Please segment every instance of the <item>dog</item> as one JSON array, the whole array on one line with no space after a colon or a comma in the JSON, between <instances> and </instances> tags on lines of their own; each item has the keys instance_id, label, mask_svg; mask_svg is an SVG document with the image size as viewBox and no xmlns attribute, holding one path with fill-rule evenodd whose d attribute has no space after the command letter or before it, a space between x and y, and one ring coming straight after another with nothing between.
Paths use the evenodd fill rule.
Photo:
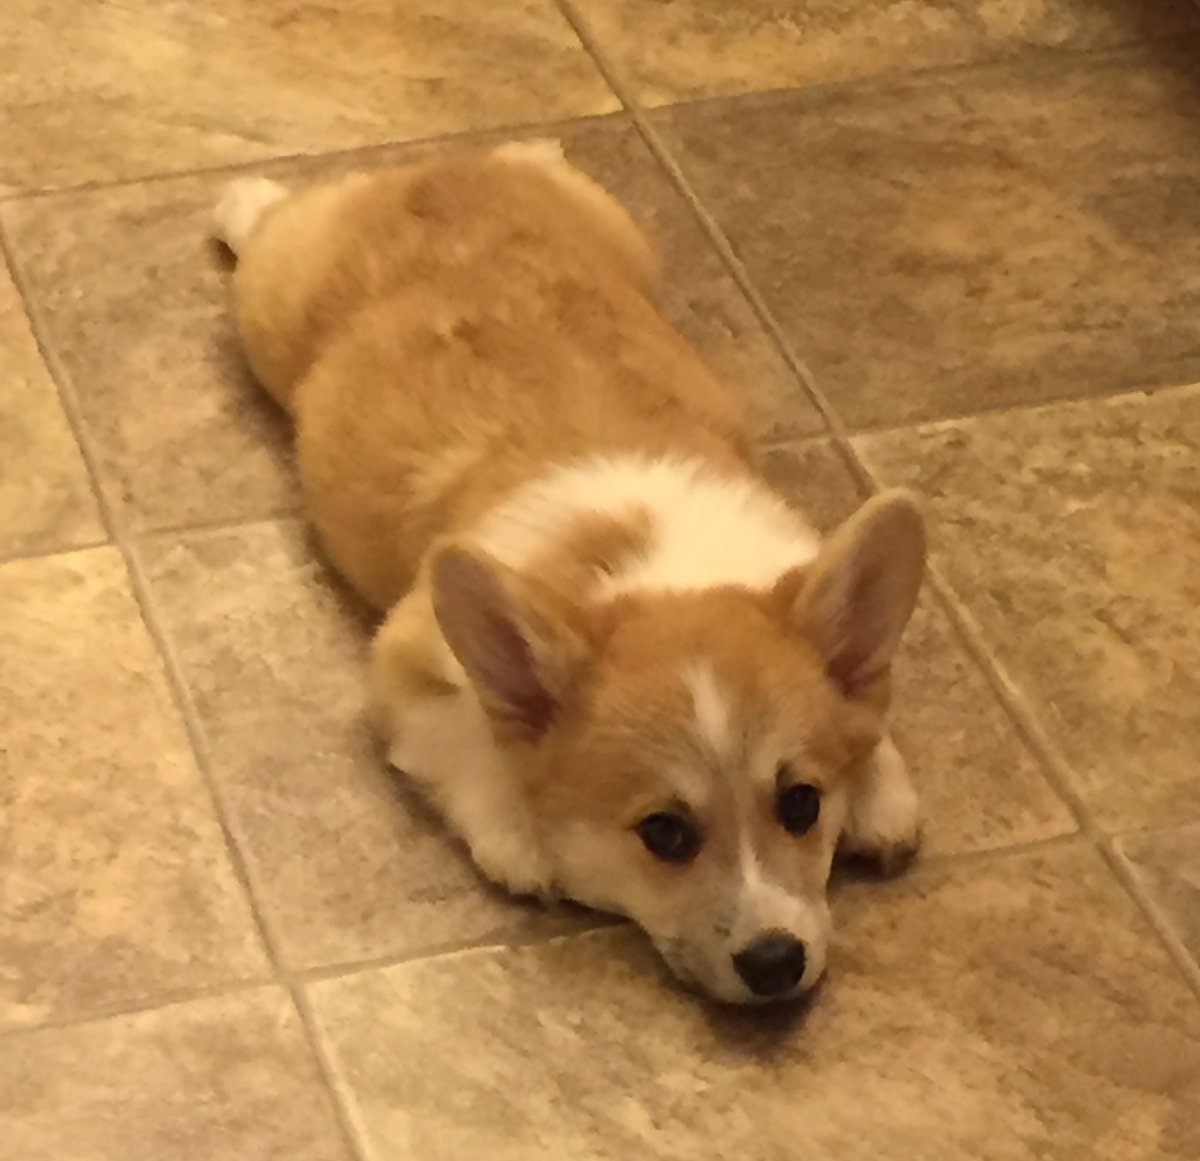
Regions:
<instances>
[{"instance_id":1,"label":"dog","mask_svg":"<svg viewBox=\"0 0 1200 1161\"><path fill-rule=\"evenodd\" d=\"M373 643L372 700L390 763L420 786L488 878L517 894L563 897L634 920L680 979L718 1000L741 1004L782 1000L808 992L825 970L830 930L826 888L836 848L894 867L903 864L919 843L919 804L905 764L886 731L892 660L919 593L926 555L923 523L913 496L895 490L869 500L825 542L757 476L738 395L716 377L656 308L657 256L617 199L568 162L557 142L515 143L342 178L294 193L261 177L232 182L216 207L217 234L237 256L232 296L246 355L258 380L295 421L297 459L307 510L332 565L385 617Z\"/></svg>"}]
</instances>

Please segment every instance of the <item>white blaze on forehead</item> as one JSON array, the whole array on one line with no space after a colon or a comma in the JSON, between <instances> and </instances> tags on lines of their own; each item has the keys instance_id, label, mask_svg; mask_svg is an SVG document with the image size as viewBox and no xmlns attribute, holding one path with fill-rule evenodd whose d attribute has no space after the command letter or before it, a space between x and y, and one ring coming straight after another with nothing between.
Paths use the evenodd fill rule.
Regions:
<instances>
[{"instance_id":1,"label":"white blaze on forehead","mask_svg":"<svg viewBox=\"0 0 1200 1161\"><path fill-rule=\"evenodd\" d=\"M695 726L699 736L717 759L723 759L729 756L735 741L732 720L732 707L726 692L722 689L711 664L706 661L697 661L689 665L684 673L684 682L691 696Z\"/></svg>"},{"instance_id":2,"label":"white blaze on forehead","mask_svg":"<svg viewBox=\"0 0 1200 1161\"><path fill-rule=\"evenodd\" d=\"M734 945L747 942L763 932L774 929L787 931L804 943L814 963L823 963L825 933L828 927L828 911L823 892L816 898L806 897L803 891L780 880L771 875L755 847L749 831L743 827L739 839L738 878L731 928L731 938Z\"/></svg>"}]
</instances>

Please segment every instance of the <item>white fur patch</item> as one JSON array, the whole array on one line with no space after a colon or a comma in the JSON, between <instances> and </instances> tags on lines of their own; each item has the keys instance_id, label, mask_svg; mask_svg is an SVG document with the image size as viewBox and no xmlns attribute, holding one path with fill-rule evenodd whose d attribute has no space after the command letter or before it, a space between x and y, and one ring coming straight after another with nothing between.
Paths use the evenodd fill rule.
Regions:
<instances>
[{"instance_id":1,"label":"white fur patch","mask_svg":"<svg viewBox=\"0 0 1200 1161\"><path fill-rule=\"evenodd\" d=\"M732 708L726 695L720 687L711 663L697 662L688 667L684 675L684 682L691 695L695 724L700 737L719 760L729 756L734 744L734 736L732 726Z\"/></svg>"},{"instance_id":2,"label":"white fur patch","mask_svg":"<svg viewBox=\"0 0 1200 1161\"><path fill-rule=\"evenodd\" d=\"M551 889L551 875L544 862L528 808L498 756L486 716L475 695L464 680L461 692L437 697L414 697L399 713L389 748L389 763L421 785L450 824L469 845L475 863L491 880L518 894L543 894Z\"/></svg>"},{"instance_id":3,"label":"white fur patch","mask_svg":"<svg viewBox=\"0 0 1200 1161\"><path fill-rule=\"evenodd\" d=\"M517 569L555 543L579 517L606 514L618 519L630 511L646 512L651 520L648 552L608 579L604 591L608 596L636 590L693 589L730 585L766 590L791 568L810 562L817 554L820 540L796 512L753 478L721 475L695 461L625 455L597 458L565 466L520 489L484 522L476 539L480 547Z\"/></svg>"}]
</instances>

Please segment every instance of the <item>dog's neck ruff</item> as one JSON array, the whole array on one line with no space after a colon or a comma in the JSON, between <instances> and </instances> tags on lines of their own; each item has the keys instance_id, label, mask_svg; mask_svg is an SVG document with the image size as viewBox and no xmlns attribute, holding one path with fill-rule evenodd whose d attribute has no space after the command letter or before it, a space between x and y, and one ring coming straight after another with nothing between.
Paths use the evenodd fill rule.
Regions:
<instances>
[{"instance_id":1,"label":"dog's neck ruff","mask_svg":"<svg viewBox=\"0 0 1200 1161\"><path fill-rule=\"evenodd\" d=\"M800 516L751 474L735 475L693 459L624 454L589 458L558 466L512 493L477 526L471 541L501 562L522 571L563 543L581 521L599 517L645 528L646 546L605 579L600 589L605 597L646 590L689 590L728 586L765 590L789 570L808 563L817 555L819 538Z\"/></svg>"}]
</instances>

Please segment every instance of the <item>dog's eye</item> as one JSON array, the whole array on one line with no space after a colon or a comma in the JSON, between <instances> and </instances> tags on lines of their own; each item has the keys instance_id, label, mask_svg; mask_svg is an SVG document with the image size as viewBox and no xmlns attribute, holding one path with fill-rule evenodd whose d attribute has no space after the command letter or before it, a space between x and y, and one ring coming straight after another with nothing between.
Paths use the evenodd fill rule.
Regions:
<instances>
[{"instance_id":1,"label":"dog's eye","mask_svg":"<svg viewBox=\"0 0 1200 1161\"><path fill-rule=\"evenodd\" d=\"M780 823L789 833L799 836L808 832L816 822L820 814L821 795L817 788L808 784L795 784L780 791L777 801L777 812Z\"/></svg>"},{"instance_id":2,"label":"dog's eye","mask_svg":"<svg viewBox=\"0 0 1200 1161\"><path fill-rule=\"evenodd\" d=\"M689 861L698 853L701 843L699 831L690 820L679 814L668 812L657 812L647 816L637 825L636 830L641 840L648 850L658 858L670 862L681 863Z\"/></svg>"}]
</instances>

